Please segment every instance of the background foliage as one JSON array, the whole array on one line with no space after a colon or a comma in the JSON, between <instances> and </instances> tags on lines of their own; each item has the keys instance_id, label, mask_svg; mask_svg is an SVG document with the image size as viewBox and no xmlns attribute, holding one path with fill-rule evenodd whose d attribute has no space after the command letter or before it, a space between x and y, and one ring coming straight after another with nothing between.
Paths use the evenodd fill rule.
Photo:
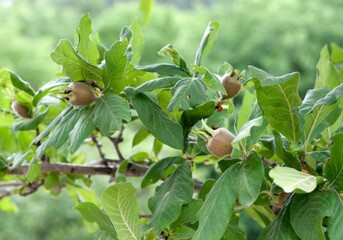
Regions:
<instances>
[{"instance_id":1,"label":"background foliage","mask_svg":"<svg viewBox=\"0 0 343 240\"><path fill-rule=\"evenodd\" d=\"M296 1L283 1L273 2L265 1L233 1L229 4L225 1L209 2L207 6L189 2L184 6L178 5L172 8L163 4L156 4L152 18L149 24L144 27L144 33L145 45L141 65L153 63L158 58L156 54L166 43L170 43L181 52L186 60L191 60L198 46L198 42L209 20L214 20L221 23L221 29L215 47L209 56L204 60L204 64L213 70L225 60L242 69L250 64L263 68L276 75L296 70L301 72L301 92L303 96L306 88L313 86L316 73L314 67L318 60L320 50L325 43L332 42L341 42L343 33L338 31L341 14L334 14L339 12L340 6L337 1L324 2L318 1L308 3ZM51 63L49 56L57 43L57 39L66 37L74 41L73 30L83 12L90 12L94 23L94 27L107 47L116 39L123 25L131 25L132 19L139 17L138 6L134 1L124 3L98 0L87 3L83 1L48 1L13 1L9 6L3 0L0 10L0 21L7 24L0 32L0 66L5 66L15 71L29 81L36 89L58 72L58 67ZM69 226L68 221L58 222L58 228L67 228L64 223ZM41 233L33 231L36 235L33 239L53 233ZM78 215L71 214L71 218L76 218L80 221ZM5 13L15 8L11 15Z\"/></svg>"}]
</instances>

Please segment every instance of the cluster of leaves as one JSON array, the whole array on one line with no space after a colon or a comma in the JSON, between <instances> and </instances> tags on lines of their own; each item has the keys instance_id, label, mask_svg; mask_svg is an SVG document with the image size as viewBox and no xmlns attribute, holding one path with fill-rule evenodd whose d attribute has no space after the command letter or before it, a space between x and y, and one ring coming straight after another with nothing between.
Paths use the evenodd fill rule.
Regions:
<instances>
[{"instance_id":1,"label":"cluster of leaves","mask_svg":"<svg viewBox=\"0 0 343 240\"><path fill-rule=\"evenodd\" d=\"M108 49L102 45L98 36L93 34L89 15L85 13L76 29L76 45L67 40L61 40L51 55L52 60L63 67L61 75L34 92L29 84L10 71L3 68L0 73L1 94L9 97L1 100L1 132L5 139L14 139L2 145L0 164L2 182L8 182L14 179L43 185L56 194L61 187L66 187L79 203L77 208L86 221L97 223L103 238L122 239L246 239L246 233L238 226L240 215L244 210L264 229L259 239L338 239L342 236L343 208L342 200L343 184L343 151L341 147L343 143L341 97L343 93L343 50L334 44L323 48L317 67L318 73L314 89L308 91L304 99L299 98L298 87L300 76L296 72L277 77L252 66L248 67L242 93L243 101L240 108L236 109L234 100L222 100L226 92L220 81L221 76L233 69L227 62L221 65L215 73L201 65L202 58L209 53L214 44L219 24L211 21L206 29L192 64L187 63L176 49L167 44L158 54L171 56L171 62L139 66L142 38L139 22L134 21L130 27L124 27L117 41ZM81 179L85 184L89 184L89 178L71 174L65 176L55 172L44 174L40 171L43 162L82 163L82 157L76 150L91 137L98 147L98 139L107 138L113 139L115 134L131 122L139 123L141 127L134 136L134 145L138 145L149 136L154 136L154 151L115 161L118 170L113 184L102 193L100 202L90 190L81 187L76 181ZM201 128L201 121L205 120L208 126L237 129L236 137L232 143L234 149L229 160L218 159L209 153L203 140L194 134L192 130ZM129 165L138 162L149 167L141 182L141 188L158 183L154 194L148 201L149 213L140 212L135 188L123 174ZM90 83L99 96L95 103L84 107L71 107L61 96L69 83L79 81ZM203 183L194 180L194 174L200 165L211 169L216 166L212 179L204 179ZM13 100L23 105L32 113L32 118L26 119L15 116L10 107ZM175 155L164 158L158 157L164 145L177 150ZM27 164L29 168L25 178L8 174ZM19 189L19 194L27 191L29 184Z\"/></svg>"}]
</instances>

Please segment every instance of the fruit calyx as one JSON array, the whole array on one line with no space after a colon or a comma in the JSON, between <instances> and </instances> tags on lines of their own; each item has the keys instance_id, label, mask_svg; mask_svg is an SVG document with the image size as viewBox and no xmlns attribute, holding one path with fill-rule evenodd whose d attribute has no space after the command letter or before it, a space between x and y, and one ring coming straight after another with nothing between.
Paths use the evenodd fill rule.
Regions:
<instances>
[{"instance_id":1,"label":"fruit calyx","mask_svg":"<svg viewBox=\"0 0 343 240\"><path fill-rule=\"evenodd\" d=\"M221 79L221 82L226 91L227 95L223 96L223 99L227 99L235 97L240 91L242 87L242 85L241 81L243 77L244 73L244 71L240 73L239 74L239 70L236 69L236 70L230 72L223 75Z\"/></svg>"},{"instance_id":2,"label":"fruit calyx","mask_svg":"<svg viewBox=\"0 0 343 240\"><path fill-rule=\"evenodd\" d=\"M64 98L73 106L82 107L90 105L96 101L98 97L96 95L91 87L85 83L81 82L72 82L64 92L64 94L66 94Z\"/></svg>"},{"instance_id":3,"label":"fruit calyx","mask_svg":"<svg viewBox=\"0 0 343 240\"><path fill-rule=\"evenodd\" d=\"M19 116L25 118L31 118L32 116L32 115L28 107L27 107L23 104L16 102L18 101L13 101L11 105L12 110Z\"/></svg>"}]
</instances>

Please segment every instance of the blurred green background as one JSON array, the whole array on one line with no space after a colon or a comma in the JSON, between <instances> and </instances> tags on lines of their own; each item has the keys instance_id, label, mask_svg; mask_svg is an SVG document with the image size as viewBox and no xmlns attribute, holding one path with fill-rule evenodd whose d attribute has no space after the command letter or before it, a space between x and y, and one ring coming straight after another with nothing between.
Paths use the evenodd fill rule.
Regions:
<instances>
[{"instance_id":1,"label":"blurred green background","mask_svg":"<svg viewBox=\"0 0 343 240\"><path fill-rule=\"evenodd\" d=\"M157 52L165 45L172 44L185 58L191 64L203 33L209 21L218 21L221 26L214 49L203 61L203 65L215 71L220 64L226 61L232 64L235 68L244 69L249 65L254 65L276 76L299 70L301 74L300 90L303 97L308 88L313 86L316 74L316 66L322 46L333 41L342 46L343 36L341 29L343 20L341 0L314 1L282 0L275 1L263 0L155 0L154 10L149 23L143 27L145 43L141 64L146 64L169 60L158 56ZM49 55L61 38L74 39L74 30L83 13L89 12L93 21L93 31L98 32L103 43L107 48L116 40L122 27L130 25L133 20L141 17L138 0L125 1L113 0L74 1L62 0L0 0L0 68L4 67L13 70L37 89L44 83L54 78L55 74L59 71L59 67L50 60ZM58 197L52 197L42 189L38 193L27 197L13 197L21 212L15 214L0 212L0 239L97 239L97 234L89 234L83 227L81 217L73 208L75 204L64 190ZM254 239L254 232L259 231L258 227L249 227L250 239Z\"/></svg>"}]
</instances>

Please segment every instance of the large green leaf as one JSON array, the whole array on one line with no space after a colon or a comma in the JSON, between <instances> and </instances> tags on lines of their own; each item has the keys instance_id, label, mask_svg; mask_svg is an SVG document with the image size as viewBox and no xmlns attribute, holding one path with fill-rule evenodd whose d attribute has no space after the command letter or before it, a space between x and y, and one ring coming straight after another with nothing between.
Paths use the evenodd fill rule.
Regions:
<instances>
[{"instance_id":1,"label":"large green leaf","mask_svg":"<svg viewBox=\"0 0 343 240\"><path fill-rule=\"evenodd\" d=\"M125 77L125 72L128 61L128 57L127 57L126 53L128 46L128 39L124 38L123 40L117 41L111 46L109 50L105 52L106 68L104 82L107 89L108 87L108 91L118 94L128 85L127 79Z\"/></svg>"},{"instance_id":2,"label":"large green leaf","mask_svg":"<svg viewBox=\"0 0 343 240\"><path fill-rule=\"evenodd\" d=\"M206 91L207 87L204 82L200 79L196 78L186 78L179 80L176 84L172 89L173 96L168 106L168 111L172 111L176 108L185 111L197 106L205 102L207 98Z\"/></svg>"},{"instance_id":3,"label":"large green leaf","mask_svg":"<svg viewBox=\"0 0 343 240\"><path fill-rule=\"evenodd\" d=\"M188 162L185 162L177 168L174 173L169 176L166 181L161 184L161 186L157 187L155 194L152 198L150 198L148 203L149 207L153 214L150 223L154 228L155 233L159 233L173 222L178 219L181 212L181 205L191 202L193 191L193 183L191 167Z\"/></svg>"},{"instance_id":4,"label":"large green leaf","mask_svg":"<svg viewBox=\"0 0 343 240\"><path fill-rule=\"evenodd\" d=\"M247 239L247 235L244 231L243 229L242 229L238 226L233 224L229 224L221 240L245 240Z\"/></svg>"},{"instance_id":5,"label":"large green leaf","mask_svg":"<svg viewBox=\"0 0 343 240\"><path fill-rule=\"evenodd\" d=\"M226 170L216 182L210 191L207 195L204 203L202 207L197 214L197 217L199 221L199 225L192 239L193 240L219 240L224 234L227 228L227 226L232 216L236 198L232 187L239 170L239 168L234 165L234 166Z\"/></svg>"},{"instance_id":6,"label":"large green leaf","mask_svg":"<svg viewBox=\"0 0 343 240\"><path fill-rule=\"evenodd\" d=\"M140 3L140 11L141 11L143 15L143 20L142 18L143 25L146 25L150 20L152 15L154 3L154 0L141 0Z\"/></svg>"},{"instance_id":7,"label":"large green leaf","mask_svg":"<svg viewBox=\"0 0 343 240\"><path fill-rule=\"evenodd\" d=\"M157 161L157 162L150 166L143 179L141 183L141 187L143 188L149 185L156 183L160 179L163 174L171 165L180 164L184 163L186 159L179 157L169 157Z\"/></svg>"},{"instance_id":8,"label":"large green leaf","mask_svg":"<svg viewBox=\"0 0 343 240\"><path fill-rule=\"evenodd\" d=\"M339 133L333 137L333 141L334 143L331 147L330 151L331 155L331 157L325 165L324 170L326 176L332 186L336 186L339 190L343 190L343 150L342 146L343 142L343 133Z\"/></svg>"},{"instance_id":9,"label":"large green leaf","mask_svg":"<svg viewBox=\"0 0 343 240\"><path fill-rule=\"evenodd\" d=\"M294 192L292 191L303 193L303 192L307 192L307 193L311 192L316 188L317 184L317 180L315 176L299 171L293 168L276 166L276 167L270 170L269 174L271 178L273 178L275 184L279 186L287 193Z\"/></svg>"},{"instance_id":10,"label":"large green leaf","mask_svg":"<svg viewBox=\"0 0 343 240\"><path fill-rule=\"evenodd\" d=\"M329 50L327 45L325 45L321 51L320 56L320 58L317 64L317 77L315 85L315 88L320 88L324 86L328 87L330 90L334 88L339 85L342 81L340 78L339 74L333 63L332 62L331 63Z\"/></svg>"},{"instance_id":11,"label":"large green leaf","mask_svg":"<svg viewBox=\"0 0 343 240\"><path fill-rule=\"evenodd\" d=\"M95 106L94 113L94 120L93 118L95 124L100 130L103 135L107 136L111 135L116 131L120 129L122 125L122 121L130 121L131 115L130 108L128 102L124 100L124 99L117 95L111 94L106 94L98 99Z\"/></svg>"},{"instance_id":12,"label":"large green leaf","mask_svg":"<svg viewBox=\"0 0 343 240\"><path fill-rule=\"evenodd\" d=\"M286 75L275 77L261 70L251 66L249 66L250 73L254 81L258 102L264 113L264 117L269 121L270 125L281 133L290 140L297 144L301 137L299 113L298 108L302 102L298 92L299 73L291 73Z\"/></svg>"},{"instance_id":13,"label":"large green leaf","mask_svg":"<svg viewBox=\"0 0 343 240\"><path fill-rule=\"evenodd\" d=\"M142 122L153 135L162 142L174 148L179 149L183 149L183 130L182 126L174 121L154 102L146 95L143 93L139 93L135 92L133 88L126 88L125 91L129 96Z\"/></svg>"},{"instance_id":14,"label":"large green leaf","mask_svg":"<svg viewBox=\"0 0 343 240\"><path fill-rule=\"evenodd\" d=\"M264 167L260 157L256 152L252 152L247 159L243 161L241 166L236 165L239 169L235 178L233 186L233 189L237 199L241 205L246 206L251 205L256 199L261 189L262 184L264 177Z\"/></svg>"},{"instance_id":15,"label":"large green leaf","mask_svg":"<svg viewBox=\"0 0 343 240\"><path fill-rule=\"evenodd\" d=\"M138 206L137 199L135 194L136 190L131 183L119 183L109 187L102 193L101 197L103 205L105 211L109 217L117 233L119 239L136 240L140 240L140 234L139 211Z\"/></svg>"},{"instance_id":16,"label":"large green leaf","mask_svg":"<svg viewBox=\"0 0 343 240\"><path fill-rule=\"evenodd\" d=\"M258 239L261 240L291 240L289 239L296 240L300 240L300 239L294 231L290 222L290 199L285 201L285 203L278 215L273 222L269 224L266 228L264 228L261 234ZM311 231L311 228L310 228L305 231Z\"/></svg>"},{"instance_id":17,"label":"large green leaf","mask_svg":"<svg viewBox=\"0 0 343 240\"><path fill-rule=\"evenodd\" d=\"M102 80L102 70L96 66L93 65L87 62L84 58L79 55L68 40L62 39L57 46L54 52L52 52L50 56L52 60L63 67L63 72L74 81L87 80L92 80L97 82Z\"/></svg>"},{"instance_id":18,"label":"large green leaf","mask_svg":"<svg viewBox=\"0 0 343 240\"><path fill-rule=\"evenodd\" d=\"M88 12L81 17L80 22L77 28L76 29L76 33L78 38L77 51L86 61L92 64L98 64L99 54L97 46L95 42L90 38L92 33L92 23Z\"/></svg>"},{"instance_id":19,"label":"large green leaf","mask_svg":"<svg viewBox=\"0 0 343 240\"><path fill-rule=\"evenodd\" d=\"M327 239L323 230L323 220L329 239L340 239L343 235L343 205L342 201L335 191L325 191L317 191L304 195L302 194L296 195L292 201L290 212L290 221L296 234L302 239L321 240Z\"/></svg>"},{"instance_id":20,"label":"large green leaf","mask_svg":"<svg viewBox=\"0 0 343 240\"><path fill-rule=\"evenodd\" d=\"M40 88L36 93L33 99L32 103L35 107L37 105L40 100L50 92L54 88L63 86L68 85L71 83L71 79L69 78L56 78L58 79L53 79L53 80L47 83L41 87Z\"/></svg>"},{"instance_id":21,"label":"large green leaf","mask_svg":"<svg viewBox=\"0 0 343 240\"><path fill-rule=\"evenodd\" d=\"M95 128L95 125L93 121L94 106L90 107L88 107L81 109L79 114L78 115L78 119L72 130L69 135L70 139L70 144L69 148L71 153L74 153Z\"/></svg>"},{"instance_id":22,"label":"large green leaf","mask_svg":"<svg viewBox=\"0 0 343 240\"><path fill-rule=\"evenodd\" d=\"M75 207L80 213L85 220L92 223L94 222L98 224L99 228L100 229L108 233L114 240L118 239L118 237L113 225L108 216L97 206L93 203L89 202L81 202Z\"/></svg>"},{"instance_id":23,"label":"large green leaf","mask_svg":"<svg viewBox=\"0 0 343 240\"><path fill-rule=\"evenodd\" d=\"M209 22L209 23L204 33L201 41L200 44L196 53L195 60L194 64L200 67L202 58L208 54L211 50L215 42L219 28L219 23L215 22Z\"/></svg>"}]
</instances>

